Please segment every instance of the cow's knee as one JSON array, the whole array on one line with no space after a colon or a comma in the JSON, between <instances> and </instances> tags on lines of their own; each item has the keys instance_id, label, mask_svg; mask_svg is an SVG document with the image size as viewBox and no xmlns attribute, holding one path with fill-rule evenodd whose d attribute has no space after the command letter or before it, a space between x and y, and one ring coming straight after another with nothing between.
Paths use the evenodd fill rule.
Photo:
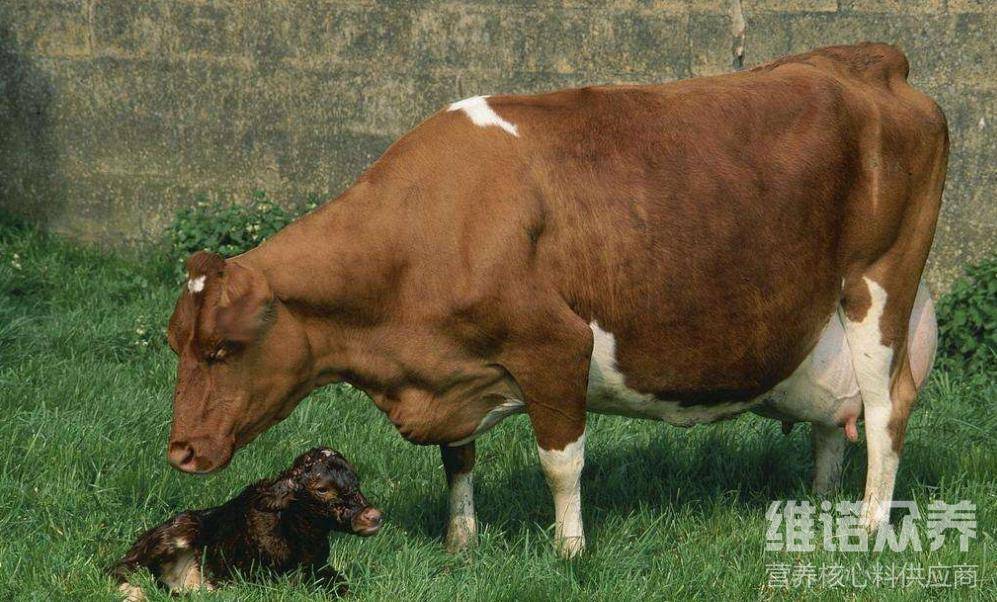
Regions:
<instances>
[{"instance_id":1,"label":"cow's knee","mask_svg":"<svg viewBox=\"0 0 997 602\"><path fill-rule=\"evenodd\" d=\"M441 454L448 484L449 494L449 517L445 539L445 548L452 553L456 553L472 547L477 542L477 527L474 503L473 474L472 470L475 462L475 444L471 442L457 447L441 446Z\"/></svg>"},{"instance_id":2,"label":"cow's knee","mask_svg":"<svg viewBox=\"0 0 997 602\"><path fill-rule=\"evenodd\" d=\"M812 436L815 465L813 479L813 492L818 495L831 495L840 488L845 447L845 435L841 427L824 425L814 423L812 427Z\"/></svg>"}]
</instances>

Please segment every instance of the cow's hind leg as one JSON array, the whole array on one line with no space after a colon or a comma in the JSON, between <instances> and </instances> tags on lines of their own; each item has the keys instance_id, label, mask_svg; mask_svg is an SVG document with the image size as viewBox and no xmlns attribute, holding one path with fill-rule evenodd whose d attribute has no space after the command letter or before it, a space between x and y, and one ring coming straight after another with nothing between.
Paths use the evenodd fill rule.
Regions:
<instances>
[{"instance_id":1,"label":"cow's hind leg","mask_svg":"<svg viewBox=\"0 0 997 602\"><path fill-rule=\"evenodd\" d=\"M918 313L914 305L917 284L907 285L902 276L896 276L891 280L887 274L904 274L899 269L881 275L885 286L868 275L846 284L843 305L845 329L862 398L868 457L865 497L863 507L862 524L871 531L889 521L889 512L909 415L915 401L918 387L924 379L924 372L915 376L908 344L920 345L915 323ZM918 365L923 349L915 348L914 364Z\"/></svg>"},{"instance_id":2,"label":"cow's hind leg","mask_svg":"<svg viewBox=\"0 0 997 602\"><path fill-rule=\"evenodd\" d=\"M830 495L837 491L840 486L846 441L842 427L813 423L811 433L813 442L815 465L813 483L813 491L818 495Z\"/></svg>"},{"instance_id":3,"label":"cow's hind leg","mask_svg":"<svg viewBox=\"0 0 997 602\"><path fill-rule=\"evenodd\" d=\"M475 545L477 537L477 527L474 504L473 475L472 471L475 461L475 445L473 441L463 445L453 447L444 445L440 449L449 491L449 518L445 541L446 550L454 554Z\"/></svg>"}]
</instances>

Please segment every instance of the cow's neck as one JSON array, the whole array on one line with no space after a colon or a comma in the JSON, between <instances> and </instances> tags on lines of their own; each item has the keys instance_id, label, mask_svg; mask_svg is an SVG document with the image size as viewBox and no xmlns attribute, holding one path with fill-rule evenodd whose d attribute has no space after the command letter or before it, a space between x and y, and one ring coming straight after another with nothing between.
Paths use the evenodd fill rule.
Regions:
<instances>
[{"instance_id":1,"label":"cow's neck","mask_svg":"<svg viewBox=\"0 0 997 602\"><path fill-rule=\"evenodd\" d=\"M248 264L264 273L275 295L305 327L316 363L317 384L339 379L353 372L353 364L371 352L363 334L384 320L394 302L401 270L395 245L399 244L396 207L387 207L382 195L374 195L369 184L360 183L339 198L290 225L264 244L239 257L237 261Z\"/></svg>"}]
</instances>

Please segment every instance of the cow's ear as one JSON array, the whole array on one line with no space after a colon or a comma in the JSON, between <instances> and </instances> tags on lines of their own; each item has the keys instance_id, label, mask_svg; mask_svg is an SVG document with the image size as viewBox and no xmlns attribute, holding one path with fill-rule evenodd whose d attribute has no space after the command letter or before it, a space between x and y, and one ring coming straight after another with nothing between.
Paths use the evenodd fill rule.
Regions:
<instances>
[{"instance_id":1,"label":"cow's ear","mask_svg":"<svg viewBox=\"0 0 997 602\"><path fill-rule=\"evenodd\" d=\"M258 337L264 328L273 305L273 293L265 276L256 269L228 261L226 264L220 281L221 289L218 299L214 322L215 332L221 340L240 344L250 343Z\"/></svg>"},{"instance_id":2,"label":"cow's ear","mask_svg":"<svg viewBox=\"0 0 997 602\"><path fill-rule=\"evenodd\" d=\"M257 509L266 512L277 512L286 509L293 500L296 492L298 488L295 482L290 478L285 478L267 486L262 487L256 502Z\"/></svg>"}]
</instances>

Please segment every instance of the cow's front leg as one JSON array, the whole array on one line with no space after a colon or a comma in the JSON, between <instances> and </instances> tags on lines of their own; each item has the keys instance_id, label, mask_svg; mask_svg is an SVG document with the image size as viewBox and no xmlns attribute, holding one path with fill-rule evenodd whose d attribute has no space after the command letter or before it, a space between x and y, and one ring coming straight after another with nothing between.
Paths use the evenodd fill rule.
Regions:
<instances>
[{"instance_id":1,"label":"cow's front leg","mask_svg":"<svg viewBox=\"0 0 997 602\"><path fill-rule=\"evenodd\" d=\"M473 441L466 444L452 447L445 445L440 447L449 490L449 518L445 540L446 549L453 554L474 546L477 538L477 529L473 493L473 475L472 471L475 461L475 445Z\"/></svg>"},{"instance_id":2,"label":"cow's front leg","mask_svg":"<svg viewBox=\"0 0 997 602\"><path fill-rule=\"evenodd\" d=\"M581 507L580 479L584 464L585 433L583 420L580 429L572 428L553 441L550 433L537 431L538 451L541 466L552 494L555 508L555 543L561 555L567 558L574 557L584 550L585 544Z\"/></svg>"},{"instance_id":3,"label":"cow's front leg","mask_svg":"<svg viewBox=\"0 0 997 602\"><path fill-rule=\"evenodd\" d=\"M584 447L586 416L586 395L593 338L589 325L568 309L559 305L546 311L542 308L532 307L519 314L534 319L522 324L524 331L516 334L516 345L510 345L501 361L522 390L527 412L537 441L540 463L554 498L556 545L562 556L570 558L580 553L585 547L581 510L580 479L584 463Z\"/></svg>"}]
</instances>

